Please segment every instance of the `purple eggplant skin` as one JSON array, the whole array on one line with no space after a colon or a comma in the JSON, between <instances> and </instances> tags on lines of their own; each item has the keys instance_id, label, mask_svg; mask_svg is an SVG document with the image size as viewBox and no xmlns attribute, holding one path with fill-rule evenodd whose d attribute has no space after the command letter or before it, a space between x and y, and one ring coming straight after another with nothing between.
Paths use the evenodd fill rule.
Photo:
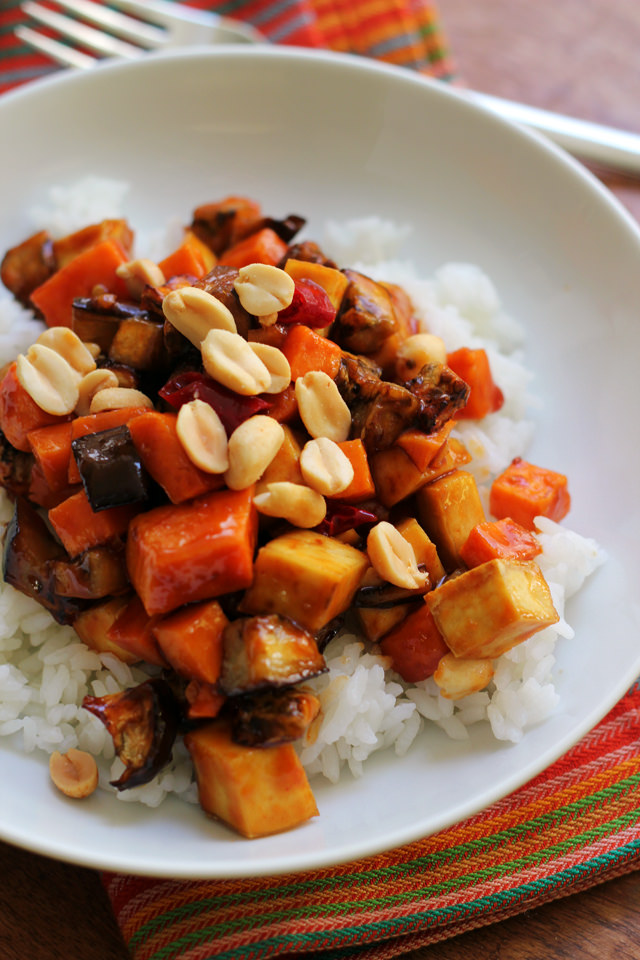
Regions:
<instances>
[{"instance_id":1,"label":"purple eggplant skin","mask_svg":"<svg viewBox=\"0 0 640 960\"><path fill-rule=\"evenodd\" d=\"M36 600L51 613L54 619L61 624L71 624L82 610L86 608L88 602L75 598L62 596L56 593L55 562L70 559L63 547L53 538L41 516L25 499L17 498L14 513L9 525L5 539L3 559L3 576L5 581L26 595Z\"/></svg>"},{"instance_id":2,"label":"purple eggplant skin","mask_svg":"<svg viewBox=\"0 0 640 960\"><path fill-rule=\"evenodd\" d=\"M99 697L85 696L82 706L100 719L112 737L116 753L126 768L121 777L110 783L120 791L142 785L153 779L171 759L173 745L177 734L180 717L179 705L169 683L159 676L120 693Z\"/></svg>"},{"instance_id":3,"label":"purple eggplant skin","mask_svg":"<svg viewBox=\"0 0 640 960\"><path fill-rule=\"evenodd\" d=\"M92 508L95 512L117 506L139 502L148 499L150 487L150 479L142 464L128 429L126 425L85 435L72 441L72 449L80 474L82 483Z\"/></svg>"}]
</instances>

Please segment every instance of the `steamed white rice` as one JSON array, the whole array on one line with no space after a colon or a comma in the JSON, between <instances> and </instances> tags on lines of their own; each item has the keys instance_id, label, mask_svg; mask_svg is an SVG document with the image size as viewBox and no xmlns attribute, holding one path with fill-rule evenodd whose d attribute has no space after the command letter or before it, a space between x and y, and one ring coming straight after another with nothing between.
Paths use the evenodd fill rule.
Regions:
<instances>
[{"instance_id":1,"label":"steamed white rice","mask_svg":"<svg viewBox=\"0 0 640 960\"><path fill-rule=\"evenodd\" d=\"M488 724L496 740L518 742L528 728L545 720L555 710L559 699L554 686L555 645L559 639L571 639L574 632L564 618L565 602L605 558L596 543L544 518L538 518L538 534L544 553L537 559L548 582L560 620L495 661L495 675L488 689L454 702L442 697L433 679L409 686L393 673L377 648L354 634L342 633L325 650L329 672L313 682L322 703L322 720L312 743L301 743L301 758L308 772L337 782L341 774L361 776L366 758L381 749L400 755L421 748L416 739L425 725L436 725L451 739L466 739L473 724ZM59 627L39 604L1 582L0 587L0 735L24 751L62 752L76 746L99 758L101 788L114 792L119 800L157 806L169 792L197 803L191 764L184 746L177 743L172 763L150 784L117 794L107 783L123 770L104 725L80 706L84 696L119 692L147 678L150 671L124 665L112 655L95 653L82 644L71 627ZM447 263L430 279L420 279L412 263L399 259L399 250L411 230L374 218L346 223L328 223L321 244L339 263L405 287L428 330L442 337L449 352L463 346L484 347L489 354L492 372L506 399L502 409L479 422L458 423L456 432L474 456L469 468L476 477L486 508L491 479L516 456L525 454L534 430L526 414L540 402L530 392L531 375L524 365L522 329L503 309L492 281L477 266ZM48 203L31 212L33 230L45 227L58 236L106 217L124 216L127 184L89 178L72 188L53 188ZM42 327L2 289L0 293L0 364L10 360L34 342ZM161 234L144 236L138 232L136 255L159 259L176 245L180 225L174 222ZM9 498L0 490L0 532L3 536L13 510Z\"/></svg>"}]
</instances>

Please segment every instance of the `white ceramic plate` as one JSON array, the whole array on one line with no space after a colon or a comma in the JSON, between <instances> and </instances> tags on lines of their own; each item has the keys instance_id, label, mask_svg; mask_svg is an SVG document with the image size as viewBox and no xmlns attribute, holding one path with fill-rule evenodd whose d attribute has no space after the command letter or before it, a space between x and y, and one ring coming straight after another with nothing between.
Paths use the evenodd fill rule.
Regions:
<instances>
[{"instance_id":1,"label":"white ceramic plate","mask_svg":"<svg viewBox=\"0 0 640 960\"><path fill-rule=\"evenodd\" d=\"M452 743L436 732L425 735L403 760L378 755L361 781L345 778L338 787L314 783L321 816L294 832L256 841L244 841L184 803L169 801L155 811L98 794L80 804L53 796L42 755L22 756L1 746L0 837L33 850L97 868L180 877L225 877L276 873L327 865L390 848L453 824L520 786L564 752L608 711L640 672L638 584L640 527L637 487L640 465L635 416L640 408L637 361L640 351L640 235L634 223L591 177L559 151L469 104L458 94L406 73L360 60L287 49L204 51L101 67L86 75L60 76L0 100L0 250L27 236L26 208L43 199L49 184L71 183L90 173L131 181L129 220L136 227L158 226L173 215L185 219L196 204L236 191L257 197L271 215L306 214L311 237L326 219L376 214L415 227L406 250L426 276L449 259L476 262L494 279L508 312L525 323L536 389L545 401L531 458L569 475L573 502L571 527L600 541L610 556L568 612L578 637L559 643L558 688L563 700L554 718L529 732L518 746L498 744L477 731L467 743Z\"/></svg>"}]
</instances>

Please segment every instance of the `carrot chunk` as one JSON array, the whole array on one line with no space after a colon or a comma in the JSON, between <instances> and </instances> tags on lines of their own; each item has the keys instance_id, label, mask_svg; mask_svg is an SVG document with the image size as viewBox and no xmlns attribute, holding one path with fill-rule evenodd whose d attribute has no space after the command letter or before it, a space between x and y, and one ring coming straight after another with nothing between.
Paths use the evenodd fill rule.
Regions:
<instances>
[{"instance_id":1,"label":"carrot chunk","mask_svg":"<svg viewBox=\"0 0 640 960\"><path fill-rule=\"evenodd\" d=\"M320 335L310 328L302 324L297 324L292 326L282 347L282 351L286 356L291 368L291 377L293 381L311 371L320 371L324 372L333 379L337 375L342 354L340 347L332 341Z\"/></svg>"},{"instance_id":2,"label":"carrot chunk","mask_svg":"<svg viewBox=\"0 0 640 960\"><path fill-rule=\"evenodd\" d=\"M560 521L569 511L571 502L568 487L567 476L532 464L519 458L515 458L506 470L496 478L491 488L489 505L491 514L498 519L510 517L529 530L535 529L535 516L543 516L555 521Z\"/></svg>"},{"instance_id":3,"label":"carrot chunk","mask_svg":"<svg viewBox=\"0 0 640 960\"><path fill-rule=\"evenodd\" d=\"M128 425L134 444L147 471L164 490L172 503L177 504L201 495L209 491L222 487L224 482L221 476L206 473L195 466L186 454L177 434L176 424L177 418L176 414L148 411L130 421Z\"/></svg>"},{"instance_id":4,"label":"carrot chunk","mask_svg":"<svg viewBox=\"0 0 640 960\"><path fill-rule=\"evenodd\" d=\"M468 567L473 567L497 557L524 560L531 560L541 552L541 547L534 534L510 518L506 517L496 521L486 521L475 526L460 551L460 557Z\"/></svg>"},{"instance_id":5,"label":"carrot chunk","mask_svg":"<svg viewBox=\"0 0 640 960\"><path fill-rule=\"evenodd\" d=\"M468 418L480 419L502 407L504 400L502 392L493 380L488 357L484 349L472 349L464 347L447 355L447 365L470 386L470 393L466 406L457 412L455 416L459 419Z\"/></svg>"},{"instance_id":6,"label":"carrot chunk","mask_svg":"<svg viewBox=\"0 0 640 960\"><path fill-rule=\"evenodd\" d=\"M49 486L53 492L66 488L68 484L68 472L71 453L71 445L72 427L71 422L62 422L30 431L28 438L32 451Z\"/></svg>"},{"instance_id":7,"label":"carrot chunk","mask_svg":"<svg viewBox=\"0 0 640 960\"><path fill-rule=\"evenodd\" d=\"M216 491L182 504L162 506L134 517L129 528L126 555L130 578L149 615L169 613L184 604L211 598L248 587L253 578L253 558L257 532L257 513L253 504L253 487L238 491Z\"/></svg>"},{"instance_id":8,"label":"carrot chunk","mask_svg":"<svg viewBox=\"0 0 640 960\"><path fill-rule=\"evenodd\" d=\"M194 680L201 681L205 684L215 684L219 678L222 664L223 648L223 632L228 621L219 603L214 600L185 607L156 622L153 628L153 633L165 658L179 675Z\"/></svg>"},{"instance_id":9,"label":"carrot chunk","mask_svg":"<svg viewBox=\"0 0 640 960\"><path fill-rule=\"evenodd\" d=\"M216 265L216 258L210 248L191 231L187 231L186 235L178 248L161 261L158 265L167 280L177 276L193 276L200 278L210 271Z\"/></svg>"},{"instance_id":10,"label":"carrot chunk","mask_svg":"<svg viewBox=\"0 0 640 960\"><path fill-rule=\"evenodd\" d=\"M119 612L114 621L107 631L107 639L119 647L128 651L139 660L165 667L167 663L161 652L154 634L154 627L158 618L148 616L139 597L134 593L124 608Z\"/></svg>"},{"instance_id":11,"label":"carrot chunk","mask_svg":"<svg viewBox=\"0 0 640 960\"><path fill-rule=\"evenodd\" d=\"M30 300L43 316L48 326L72 326L72 306L74 298L91 296L94 287L98 285L106 287L109 291L126 297L128 292L126 286L116 273L117 267L126 262L128 257L119 244L112 240L105 240L86 250L71 260L32 292Z\"/></svg>"},{"instance_id":12,"label":"carrot chunk","mask_svg":"<svg viewBox=\"0 0 640 960\"><path fill-rule=\"evenodd\" d=\"M64 422L70 418L47 413L39 407L20 383L16 373L16 363L12 362L0 384L0 428L8 441L15 448L24 452L31 452L31 446L28 435L31 431L47 426Z\"/></svg>"},{"instance_id":13,"label":"carrot chunk","mask_svg":"<svg viewBox=\"0 0 640 960\"><path fill-rule=\"evenodd\" d=\"M383 655L391 657L393 668L408 682L418 682L433 675L442 656L448 653L449 649L442 636L428 607L423 604L382 638L380 645Z\"/></svg>"},{"instance_id":14,"label":"carrot chunk","mask_svg":"<svg viewBox=\"0 0 640 960\"><path fill-rule=\"evenodd\" d=\"M270 227L265 227L239 241L225 251L219 260L220 264L239 268L255 262L277 265L282 259L288 248L286 243Z\"/></svg>"},{"instance_id":15,"label":"carrot chunk","mask_svg":"<svg viewBox=\"0 0 640 960\"><path fill-rule=\"evenodd\" d=\"M353 479L347 488L340 493L336 495L336 499L347 502L356 502L369 499L375 496L375 486L368 462L367 453L362 440L356 439L339 443L338 445L352 464L354 471Z\"/></svg>"},{"instance_id":16,"label":"carrot chunk","mask_svg":"<svg viewBox=\"0 0 640 960\"><path fill-rule=\"evenodd\" d=\"M109 508L96 512L92 510L86 492L82 489L49 511L48 517L56 533L70 556L74 557L90 548L107 542L126 533L129 523L139 508L135 504Z\"/></svg>"}]
</instances>

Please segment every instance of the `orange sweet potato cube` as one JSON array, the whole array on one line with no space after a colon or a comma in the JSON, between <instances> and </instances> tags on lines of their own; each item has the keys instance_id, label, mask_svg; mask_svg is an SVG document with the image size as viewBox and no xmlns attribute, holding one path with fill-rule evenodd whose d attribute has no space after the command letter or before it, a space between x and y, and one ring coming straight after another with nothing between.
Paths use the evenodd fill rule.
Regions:
<instances>
[{"instance_id":1,"label":"orange sweet potato cube","mask_svg":"<svg viewBox=\"0 0 640 960\"><path fill-rule=\"evenodd\" d=\"M126 552L129 576L149 615L168 613L187 603L208 599L246 588L251 582L253 575L253 557L257 533L257 513L253 503L253 486L240 491L218 490L182 504L160 506L136 517L129 527Z\"/></svg>"},{"instance_id":2,"label":"orange sweet potato cube","mask_svg":"<svg viewBox=\"0 0 640 960\"><path fill-rule=\"evenodd\" d=\"M475 480L471 473L461 470L454 470L425 485L417 493L418 512L420 521L426 532L436 545L439 556L445 568L450 571L462 565L460 551L474 527L486 519Z\"/></svg>"},{"instance_id":3,"label":"orange sweet potato cube","mask_svg":"<svg viewBox=\"0 0 640 960\"><path fill-rule=\"evenodd\" d=\"M317 806L302 765L292 744L288 743L273 747L255 748L238 745L232 741L228 724L219 718L185 735L185 743L193 759L201 806L210 815L225 822L249 839L292 829L319 813Z\"/></svg>"}]
</instances>

